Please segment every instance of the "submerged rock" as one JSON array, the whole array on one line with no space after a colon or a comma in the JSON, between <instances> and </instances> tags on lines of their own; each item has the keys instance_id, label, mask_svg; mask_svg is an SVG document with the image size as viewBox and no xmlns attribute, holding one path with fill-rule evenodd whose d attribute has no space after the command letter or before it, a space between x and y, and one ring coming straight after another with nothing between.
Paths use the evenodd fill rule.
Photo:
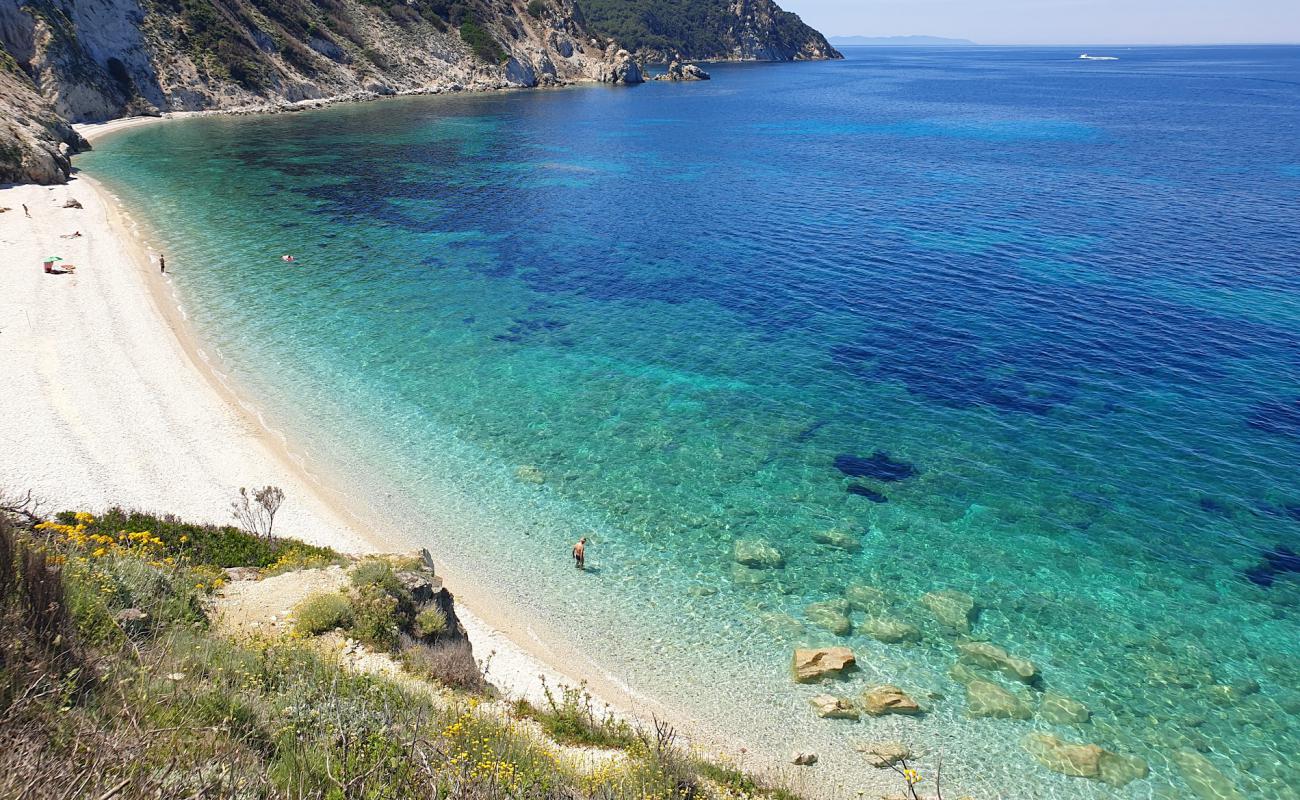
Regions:
<instances>
[{"instance_id":1,"label":"submerged rock","mask_svg":"<svg viewBox=\"0 0 1300 800\"><path fill-rule=\"evenodd\" d=\"M771 580L771 573L761 568L753 568L737 563L732 563L730 573L731 579L737 586L753 588L764 585Z\"/></svg>"},{"instance_id":2,"label":"submerged rock","mask_svg":"<svg viewBox=\"0 0 1300 800\"><path fill-rule=\"evenodd\" d=\"M869 765L878 769L885 769L899 762L912 757L912 752L906 745L896 742L876 742L858 745L854 748L863 754Z\"/></svg>"},{"instance_id":3,"label":"submerged rock","mask_svg":"<svg viewBox=\"0 0 1300 800\"><path fill-rule=\"evenodd\" d=\"M940 623L947 627L962 633L970 633L972 625L978 614L975 601L971 596L956 590L947 589L926 593L921 599L922 603Z\"/></svg>"},{"instance_id":4,"label":"submerged rock","mask_svg":"<svg viewBox=\"0 0 1300 800\"><path fill-rule=\"evenodd\" d=\"M1090 718L1090 711L1086 705L1078 701L1062 695L1046 692L1043 697L1039 710L1039 715L1044 721L1054 724L1079 724L1088 722Z\"/></svg>"},{"instance_id":5,"label":"submerged rock","mask_svg":"<svg viewBox=\"0 0 1300 800\"><path fill-rule=\"evenodd\" d=\"M921 713L921 707L899 687L887 684L873 687L865 691L862 696L862 705L865 712L874 716L880 716L888 714L916 715Z\"/></svg>"},{"instance_id":6,"label":"submerged rock","mask_svg":"<svg viewBox=\"0 0 1300 800\"><path fill-rule=\"evenodd\" d=\"M866 584L852 584L845 590L844 595L850 607L854 610L868 612L884 608L887 604L887 596L884 591Z\"/></svg>"},{"instance_id":7,"label":"submerged rock","mask_svg":"<svg viewBox=\"0 0 1300 800\"><path fill-rule=\"evenodd\" d=\"M1114 787L1121 787L1136 779L1144 777L1150 772L1147 763L1135 757L1119 755L1094 744L1078 744L1067 742L1047 733L1035 732L1026 736L1022 741L1022 747L1041 764L1051 770L1068 776L1089 778L1102 781Z\"/></svg>"},{"instance_id":8,"label":"submerged rock","mask_svg":"<svg viewBox=\"0 0 1300 800\"><path fill-rule=\"evenodd\" d=\"M1201 800L1246 800L1246 797L1229 778L1204 756L1192 750L1184 749L1177 751L1172 755L1172 759L1184 781L1195 797Z\"/></svg>"},{"instance_id":9,"label":"submerged rock","mask_svg":"<svg viewBox=\"0 0 1300 800\"><path fill-rule=\"evenodd\" d=\"M894 459L885 451L875 451L869 458L847 454L836 455L834 465L840 472L851 477L867 477L886 482L903 480L915 476L918 471L912 464Z\"/></svg>"},{"instance_id":10,"label":"submerged rock","mask_svg":"<svg viewBox=\"0 0 1300 800\"><path fill-rule=\"evenodd\" d=\"M750 568L761 569L780 568L784 563L784 555L765 539L751 538L735 540L733 544L733 557L736 562Z\"/></svg>"},{"instance_id":11,"label":"submerged rock","mask_svg":"<svg viewBox=\"0 0 1300 800\"><path fill-rule=\"evenodd\" d=\"M901 620L885 615L867 617L860 627L861 630L877 640L887 643L913 642L921 640L920 630L915 626Z\"/></svg>"},{"instance_id":12,"label":"submerged rock","mask_svg":"<svg viewBox=\"0 0 1300 800\"><path fill-rule=\"evenodd\" d=\"M1033 710L1028 702L995 683L978 678L969 681L966 686L967 715L974 718L982 717L1016 719L1030 719L1033 715Z\"/></svg>"},{"instance_id":13,"label":"submerged rock","mask_svg":"<svg viewBox=\"0 0 1300 800\"><path fill-rule=\"evenodd\" d=\"M856 660L852 651L846 647L812 648L795 649L793 656L792 668L796 682L811 682L827 676L836 676L855 666Z\"/></svg>"},{"instance_id":14,"label":"submerged rock","mask_svg":"<svg viewBox=\"0 0 1300 800\"><path fill-rule=\"evenodd\" d=\"M811 624L838 636L846 636L852 631L852 623L848 615L848 601L841 599L837 599L809 604L804 611L806 617Z\"/></svg>"},{"instance_id":15,"label":"submerged rock","mask_svg":"<svg viewBox=\"0 0 1300 800\"><path fill-rule=\"evenodd\" d=\"M783 612L769 612L760 616L760 621L769 633L779 636L793 637L803 633L804 627L802 623L794 617ZM748 569L741 567L737 567L741 569Z\"/></svg>"},{"instance_id":16,"label":"submerged rock","mask_svg":"<svg viewBox=\"0 0 1300 800\"><path fill-rule=\"evenodd\" d=\"M810 699L810 703L820 717L831 719L858 719L861 714L849 699L827 694L821 694Z\"/></svg>"},{"instance_id":17,"label":"submerged rock","mask_svg":"<svg viewBox=\"0 0 1300 800\"><path fill-rule=\"evenodd\" d=\"M959 661L997 671L1010 678L1028 684L1034 683L1039 677L1039 670L1031 661L1008 654L1006 650L990 643L966 640L957 642L955 646L959 654Z\"/></svg>"},{"instance_id":18,"label":"submerged rock","mask_svg":"<svg viewBox=\"0 0 1300 800\"><path fill-rule=\"evenodd\" d=\"M861 547L861 538L843 529L834 528L813 533L811 538L817 543L848 551L858 551Z\"/></svg>"},{"instance_id":19,"label":"submerged rock","mask_svg":"<svg viewBox=\"0 0 1300 800\"><path fill-rule=\"evenodd\" d=\"M546 479L544 472L534 465L521 465L516 468L515 473L516 478L522 482L535 485L540 485L545 483Z\"/></svg>"}]
</instances>

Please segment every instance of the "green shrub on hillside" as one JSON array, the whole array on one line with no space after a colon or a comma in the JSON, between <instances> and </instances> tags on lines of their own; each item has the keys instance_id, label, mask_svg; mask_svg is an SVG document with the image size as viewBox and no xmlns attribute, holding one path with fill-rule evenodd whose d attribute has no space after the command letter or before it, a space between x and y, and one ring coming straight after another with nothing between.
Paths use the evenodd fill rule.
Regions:
<instances>
[{"instance_id":1,"label":"green shrub on hillside","mask_svg":"<svg viewBox=\"0 0 1300 800\"><path fill-rule=\"evenodd\" d=\"M368 585L354 591L352 597L353 620L350 631L357 639L381 650L394 650L399 642L399 636L403 628L403 621L398 612L399 600L380 587L372 585Z\"/></svg>"},{"instance_id":2,"label":"green shrub on hillside","mask_svg":"<svg viewBox=\"0 0 1300 800\"><path fill-rule=\"evenodd\" d=\"M340 556L329 548L314 546L293 539L281 538L269 541L230 526L202 525L184 522L173 516L162 516L113 508L98 517L84 513L62 512L56 515L56 521L45 530L68 535L78 526L83 526L76 539L85 543L105 545L95 537L108 537L111 543L121 542L123 533L144 531L160 541L163 555L185 560L188 564L207 564L219 567L251 566L274 569L290 565L295 567L316 562L323 565L340 561Z\"/></svg>"},{"instance_id":3,"label":"green shrub on hillside","mask_svg":"<svg viewBox=\"0 0 1300 800\"><path fill-rule=\"evenodd\" d=\"M421 611L416 615L415 622L417 633L422 637L433 637L446 631L448 622L446 615L440 608L434 606Z\"/></svg>"},{"instance_id":4,"label":"green shrub on hillside","mask_svg":"<svg viewBox=\"0 0 1300 800\"><path fill-rule=\"evenodd\" d=\"M635 729L627 722L616 717L608 708L597 712L591 695L584 684L578 687L561 685L558 696L543 677L544 706L536 707L522 700L515 705L517 713L537 720L549 736L562 743L584 746L611 748L628 748L638 741Z\"/></svg>"},{"instance_id":5,"label":"green shrub on hillside","mask_svg":"<svg viewBox=\"0 0 1300 800\"><path fill-rule=\"evenodd\" d=\"M353 609L348 597L338 592L317 592L305 598L295 609L295 630L302 635L318 635L339 628L348 628L353 622Z\"/></svg>"},{"instance_id":6,"label":"green shrub on hillside","mask_svg":"<svg viewBox=\"0 0 1300 800\"><path fill-rule=\"evenodd\" d=\"M541 19L547 11L547 6L544 0L529 0L527 7L527 13L535 18Z\"/></svg>"},{"instance_id":7,"label":"green shrub on hillside","mask_svg":"<svg viewBox=\"0 0 1300 800\"><path fill-rule=\"evenodd\" d=\"M506 53L497 42L487 31L472 20L466 20L460 26L460 33L462 38L480 60L492 64L503 64L507 59Z\"/></svg>"}]
</instances>

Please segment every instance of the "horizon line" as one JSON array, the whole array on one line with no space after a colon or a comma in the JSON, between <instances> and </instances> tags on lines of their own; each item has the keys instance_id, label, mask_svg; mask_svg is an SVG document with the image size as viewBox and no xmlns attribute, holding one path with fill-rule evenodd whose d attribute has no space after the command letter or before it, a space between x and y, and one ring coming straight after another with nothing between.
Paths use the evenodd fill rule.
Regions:
<instances>
[{"instance_id":1,"label":"horizon line","mask_svg":"<svg viewBox=\"0 0 1300 800\"><path fill-rule=\"evenodd\" d=\"M965 42L963 46L990 47L1075 47L1080 46L1111 47L1177 47L1200 46L1300 46L1300 40L1292 41L1198 41L1176 42L1088 42L1081 41L1043 42L979 42L961 37L915 34L891 35L842 34L826 35L827 40L842 38L892 39L917 38L946 39L955 42ZM940 43L932 46L944 46Z\"/></svg>"}]
</instances>

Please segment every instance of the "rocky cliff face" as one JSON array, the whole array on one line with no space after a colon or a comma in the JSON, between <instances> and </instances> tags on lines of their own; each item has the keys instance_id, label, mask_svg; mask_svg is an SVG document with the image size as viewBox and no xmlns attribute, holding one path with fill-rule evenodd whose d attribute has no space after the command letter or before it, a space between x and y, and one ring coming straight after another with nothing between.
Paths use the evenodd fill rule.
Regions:
<instances>
[{"instance_id":1,"label":"rocky cliff face","mask_svg":"<svg viewBox=\"0 0 1300 800\"><path fill-rule=\"evenodd\" d=\"M67 179L69 152L85 145L66 123L100 121L121 116L216 109L260 108L333 97L524 87L586 81L632 84L645 80L639 61L655 49L629 47L617 36L594 34L574 0L0 0L0 159L0 180L48 182ZM689 0L710 5L704 33L714 57L777 60L838 57L821 36L767 0ZM612 0L649 6L666 0Z\"/></svg>"},{"instance_id":2,"label":"rocky cliff face","mask_svg":"<svg viewBox=\"0 0 1300 800\"><path fill-rule=\"evenodd\" d=\"M623 46L645 59L666 63L673 60L738 60L781 61L835 59L842 57L820 33L807 25L795 14L783 10L772 0L578 0L587 27L598 35L614 38Z\"/></svg>"},{"instance_id":3,"label":"rocky cliff face","mask_svg":"<svg viewBox=\"0 0 1300 800\"><path fill-rule=\"evenodd\" d=\"M831 46L823 35L803 23L798 16L783 10L770 0L734 0L731 5L732 18L723 39L732 46L728 57L739 60L780 61L837 59L843 56Z\"/></svg>"},{"instance_id":4,"label":"rocky cliff face","mask_svg":"<svg viewBox=\"0 0 1300 800\"><path fill-rule=\"evenodd\" d=\"M0 50L0 183L53 183L65 180L70 168L69 154L85 147L85 141L55 112L51 103L39 94L34 86L12 58Z\"/></svg>"},{"instance_id":5,"label":"rocky cliff face","mask_svg":"<svg viewBox=\"0 0 1300 800\"><path fill-rule=\"evenodd\" d=\"M390 3L377 0L0 0L0 46L5 60L0 75L0 105L6 112L0 131L0 179L45 182L67 178L67 151L83 144L66 124L141 114L272 105L327 97L525 87L582 81L641 82L640 68L624 50L592 38L579 22L571 0L401 0Z\"/></svg>"}]
</instances>

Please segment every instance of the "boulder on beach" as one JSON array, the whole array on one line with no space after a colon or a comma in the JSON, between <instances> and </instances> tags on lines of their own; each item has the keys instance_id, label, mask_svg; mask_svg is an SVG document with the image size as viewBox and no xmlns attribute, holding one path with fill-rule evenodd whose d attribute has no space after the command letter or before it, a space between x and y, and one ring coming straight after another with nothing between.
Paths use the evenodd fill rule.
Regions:
<instances>
[{"instance_id":1,"label":"boulder on beach","mask_svg":"<svg viewBox=\"0 0 1300 800\"><path fill-rule=\"evenodd\" d=\"M921 708L913 699L897 686L887 684L873 687L865 691L862 696L862 707L865 712L873 716L880 716L888 714L917 715L921 713Z\"/></svg>"},{"instance_id":2,"label":"boulder on beach","mask_svg":"<svg viewBox=\"0 0 1300 800\"><path fill-rule=\"evenodd\" d=\"M970 595L956 590L947 589L926 593L921 599L922 603L942 625L962 633L969 633L978 613L975 601Z\"/></svg>"},{"instance_id":3,"label":"boulder on beach","mask_svg":"<svg viewBox=\"0 0 1300 800\"><path fill-rule=\"evenodd\" d=\"M784 558L781 552L764 539L756 538L736 539L733 544L733 557L736 562L750 568L759 569L780 568L784 563Z\"/></svg>"},{"instance_id":4,"label":"boulder on beach","mask_svg":"<svg viewBox=\"0 0 1300 800\"><path fill-rule=\"evenodd\" d=\"M885 615L873 615L866 618L860 626L860 630L879 641L890 643L914 642L920 640L920 630L915 626L896 618Z\"/></svg>"},{"instance_id":5,"label":"boulder on beach","mask_svg":"<svg viewBox=\"0 0 1300 800\"><path fill-rule=\"evenodd\" d=\"M830 719L850 719L857 720L860 715L859 711L849 699L828 694L819 694L809 700L819 717Z\"/></svg>"},{"instance_id":6,"label":"boulder on beach","mask_svg":"<svg viewBox=\"0 0 1300 800\"><path fill-rule=\"evenodd\" d=\"M859 536L839 528L832 528L812 533L811 538L817 543L831 547L848 551L858 551L861 547L861 540Z\"/></svg>"},{"instance_id":7,"label":"boulder on beach","mask_svg":"<svg viewBox=\"0 0 1300 800\"><path fill-rule=\"evenodd\" d=\"M1028 702L995 683L981 679L973 679L966 684L967 715L971 717L982 717L1020 719L1030 719L1034 714Z\"/></svg>"},{"instance_id":8,"label":"boulder on beach","mask_svg":"<svg viewBox=\"0 0 1300 800\"><path fill-rule=\"evenodd\" d=\"M1010 655L1006 650L992 643L968 640L956 642L955 647L959 654L959 661L976 666L1000 672L1009 678L1031 685L1039 679L1039 672L1035 664L1029 660Z\"/></svg>"},{"instance_id":9,"label":"boulder on beach","mask_svg":"<svg viewBox=\"0 0 1300 800\"><path fill-rule=\"evenodd\" d=\"M812 648L794 650L792 666L795 680L799 682L811 682L826 676L835 676L854 666L856 662L853 652L847 647Z\"/></svg>"},{"instance_id":10,"label":"boulder on beach","mask_svg":"<svg viewBox=\"0 0 1300 800\"><path fill-rule=\"evenodd\" d=\"M1053 724L1077 724L1089 722L1090 717L1090 711L1086 705L1069 697L1051 692L1046 692L1043 697L1039 710L1040 719Z\"/></svg>"},{"instance_id":11,"label":"boulder on beach","mask_svg":"<svg viewBox=\"0 0 1300 800\"><path fill-rule=\"evenodd\" d=\"M856 750L864 755L869 765L878 769L885 769L904 760L912 757L912 751L905 745L898 742L872 742L855 746Z\"/></svg>"},{"instance_id":12,"label":"boulder on beach","mask_svg":"<svg viewBox=\"0 0 1300 800\"><path fill-rule=\"evenodd\" d=\"M1039 732L1027 734L1022 741L1022 747L1041 764L1051 770L1067 776L1088 778L1101 781L1118 788L1146 775L1150 772L1147 764L1139 758L1114 753L1094 744L1079 744L1068 742L1050 734Z\"/></svg>"},{"instance_id":13,"label":"boulder on beach","mask_svg":"<svg viewBox=\"0 0 1300 800\"><path fill-rule=\"evenodd\" d=\"M1172 758L1184 782L1198 800L1246 800L1246 795L1217 767L1203 755L1193 750L1183 749L1173 753Z\"/></svg>"},{"instance_id":14,"label":"boulder on beach","mask_svg":"<svg viewBox=\"0 0 1300 800\"><path fill-rule=\"evenodd\" d=\"M811 766L817 764L818 758L816 753L805 751L795 751L791 756L791 763L798 766Z\"/></svg>"},{"instance_id":15,"label":"boulder on beach","mask_svg":"<svg viewBox=\"0 0 1300 800\"><path fill-rule=\"evenodd\" d=\"M812 603L805 607L805 616L812 625L839 636L846 636L852 631L852 622L848 615L848 602L842 599Z\"/></svg>"}]
</instances>

